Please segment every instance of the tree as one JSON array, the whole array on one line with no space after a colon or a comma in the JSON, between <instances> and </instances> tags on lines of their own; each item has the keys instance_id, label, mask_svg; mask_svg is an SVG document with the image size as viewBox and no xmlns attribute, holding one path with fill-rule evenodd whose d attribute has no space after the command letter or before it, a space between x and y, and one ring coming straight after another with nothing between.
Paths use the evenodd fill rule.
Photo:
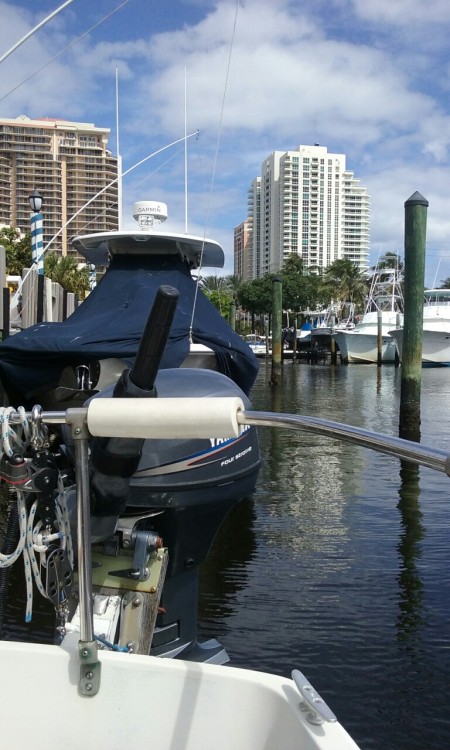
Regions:
<instances>
[{"instance_id":1,"label":"tree","mask_svg":"<svg viewBox=\"0 0 450 750\"><path fill-rule=\"evenodd\" d=\"M228 290L231 294L235 303L240 303L240 292L244 283L242 277L235 275L230 275L225 277L226 285Z\"/></svg>"},{"instance_id":2,"label":"tree","mask_svg":"<svg viewBox=\"0 0 450 750\"><path fill-rule=\"evenodd\" d=\"M245 283L242 286L240 293L241 303L244 309L253 314L270 314L272 309L272 276L266 273L264 276Z\"/></svg>"},{"instance_id":3,"label":"tree","mask_svg":"<svg viewBox=\"0 0 450 750\"><path fill-rule=\"evenodd\" d=\"M0 230L0 245L4 245L6 258L6 271L8 275L21 275L24 268L29 268L32 264L31 241L31 236L29 232L22 237L19 230L13 227L5 227Z\"/></svg>"},{"instance_id":4,"label":"tree","mask_svg":"<svg viewBox=\"0 0 450 750\"><path fill-rule=\"evenodd\" d=\"M441 281L441 286L438 288L443 289L450 289L450 277L447 277L447 278Z\"/></svg>"},{"instance_id":5,"label":"tree","mask_svg":"<svg viewBox=\"0 0 450 750\"><path fill-rule=\"evenodd\" d=\"M322 300L322 296L320 289L320 277L313 273L309 273L309 269L305 269L302 259L296 254L291 254L286 260L280 275L283 282L283 308L297 313L307 309L314 309Z\"/></svg>"},{"instance_id":6,"label":"tree","mask_svg":"<svg viewBox=\"0 0 450 750\"><path fill-rule=\"evenodd\" d=\"M228 286L227 277L223 277L215 275L201 277L199 284L204 294L219 311L221 315L227 319L229 319L229 314L230 306L233 298Z\"/></svg>"},{"instance_id":7,"label":"tree","mask_svg":"<svg viewBox=\"0 0 450 750\"><path fill-rule=\"evenodd\" d=\"M323 276L322 285L323 291L330 295L330 299L334 299L342 305L346 302L350 302L356 305L363 304L368 292L368 280L365 274L361 272L358 266L347 259L338 259L331 264L325 271Z\"/></svg>"},{"instance_id":8,"label":"tree","mask_svg":"<svg viewBox=\"0 0 450 750\"><path fill-rule=\"evenodd\" d=\"M56 253L51 253L44 258L44 274L53 281L58 283L69 292L77 294L80 299L84 299L85 293L90 289L89 280L89 273L87 267L79 269L76 259L71 256L60 256Z\"/></svg>"}]
</instances>

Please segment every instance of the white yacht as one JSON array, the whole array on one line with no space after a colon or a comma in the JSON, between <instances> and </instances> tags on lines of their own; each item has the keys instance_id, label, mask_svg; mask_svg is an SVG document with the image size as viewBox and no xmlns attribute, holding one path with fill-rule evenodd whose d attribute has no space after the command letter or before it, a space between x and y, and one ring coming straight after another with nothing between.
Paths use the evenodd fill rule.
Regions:
<instances>
[{"instance_id":1,"label":"white yacht","mask_svg":"<svg viewBox=\"0 0 450 750\"><path fill-rule=\"evenodd\" d=\"M433 288L424 291L422 350L422 362L424 366L450 366L450 289L439 289ZM395 339L400 361L402 359L403 337L403 328L390 331L391 336Z\"/></svg>"},{"instance_id":2,"label":"white yacht","mask_svg":"<svg viewBox=\"0 0 450 750\"><path fill-rule=\"evenodd\" d=\"M395 361L396 353L396 344L389 332L396 327L400 327L403 323L403 296L401 286L401 274L398 269L389 268L375 269L372 279L363 317L352 330L337 330L332 334L340 351L342 361L348 363L378 363L378 317L381 312L381 359L383 363Z\"/></svg>"}]
</instances>

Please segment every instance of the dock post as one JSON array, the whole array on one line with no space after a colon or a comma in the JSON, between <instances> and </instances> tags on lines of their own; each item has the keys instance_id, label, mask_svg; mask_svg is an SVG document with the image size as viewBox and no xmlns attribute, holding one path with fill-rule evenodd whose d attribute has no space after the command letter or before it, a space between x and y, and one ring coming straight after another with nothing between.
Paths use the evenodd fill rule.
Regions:
<instances>
[{"instance_id":1,"label":"dock post","mask_svg":"<svg viewBox=\"0 0 450 750\"><path fill-rule=\"evenodd\" d=\"M272 280L272 364L271 385L278 385L281 380L282 350L282 279L275 276Z\"/></svg>"},{"instance_id":2,"label":"dock post","mask_svg":"<svg viewBox=\"0 0 450 750\"><path fill-rule=\"evenodd\" d=\"M292 348L293 346L293 361L295 364L295 362L297 358L297 330L298 322L297 317L295 317L294 324L294 334Z\"/></svg>"},{"instance_id":3,"label":"dock post","mask_svg":"<svg viewBox=\"0 0 450 750\"><path fill-rule=\"evenodd\" d=\"M400 360L397 346L396 345L395 358L395 366L397 369L400 365ZM396 317L396 328L401 328L401 314L397 312Z\"/></svg>"},{"instance_id":4,"label":"dock post","mask_svg":"<svg viewBox=\"0 0 450 750\"><path fill-rule=\"evenodd\" d=\"M234 299L230 304L230 325L233 331L237 330L236 329L236 305Z\"/></svg>"},{"instance_id":5,"label":"dock post","mask_svg":"<svg viewBox=\"0 0 450 750\"><path fill-rule=\"evenodd\" d=\"M420 403L422 355L423 313L427 210L429 203L420 193L416 192L405 203L405 262L404 285L404 316L399 429L401 438L407 436L411 439L420 439Z\"/></svg>"},{"instance_id":6,"label":"dock post","mask_svg":"<svg viewBox=\"0 0 450 750\"><path fill-rule=\"evenodd\" d=\"M0 287L3 291L2 303L0 307L0 328L2 332L2 338L6 338L9 334L9 315L8 318L8 322L5 321L5 290L8 290L8 302L9 300L9 290L7 286L6 273L6 252L4 246L0 244Z\"/></svg>"},{"instance_id":7,"label":"dock post","mask_svg":"<svg viewBox=\"0 0 450 750\"><path fill-rule=\"evenodd\" d=\"M380 309L377 312L377 366L381 368L382 362L382 313Z\"/></svg>"},{"instance_id":8,"label":"dock post","mask_svg":"<svg viewBox=\"0 0 450 750\"><path fill-rule=\"evenodd\" d=\"M36 319L36 323L42 323L44 320L44 301L45 279L44 274L38 273L37 278L37 298Z\"/></svg>"},{"instance_id":9,"label":"dock post","mask_svg":"<svg viewBox=\"0 0 450 750\"><path fill-rule=\"evenodd\" d=\"M335 331L336 321L336 317L334 313L331 314L330 339L330 363L336 366L337 362L337 352L336 343L333 335Z\"/></svg>"}]
</instances>

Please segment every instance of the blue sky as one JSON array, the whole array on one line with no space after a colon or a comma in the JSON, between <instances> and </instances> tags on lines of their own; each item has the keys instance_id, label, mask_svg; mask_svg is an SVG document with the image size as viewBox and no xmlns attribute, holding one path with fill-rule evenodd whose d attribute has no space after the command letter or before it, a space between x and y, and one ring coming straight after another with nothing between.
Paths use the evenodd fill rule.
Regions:
<instances>
[{"instance_id":1,"label":"blue sky","mask_svg":"<svg viewBox=\"0 0 450 750\"><path fill-rule=\"evenodd\" d=\"M371 194L371 261L386 251L404 252L404 202L417 190L429 200L426 284L439 283L450 274L450 54L450 2L444 0L242 0L75 0L0 65L0 117L53 117L93 123L111 129L110 148L116 154L116 67L119 81L119 139L124 171L159 149L166 149L124 178L124 226L131 226L128 216L135 199L163 200L168 204L171 229L184 232L184 145L164 148L185 135L185 81L188 134L200 130L199 136L188 140L188 230L221 241L226 254L225 273L233 273L233 227L246 218L247 192L251 180L260 173L261 161L274 150L291 150L302 144L321 143L330 151L347 154L347 165ZM0 56L61 4L64 0L0 0Z\"/></svg>"}]
</instances>

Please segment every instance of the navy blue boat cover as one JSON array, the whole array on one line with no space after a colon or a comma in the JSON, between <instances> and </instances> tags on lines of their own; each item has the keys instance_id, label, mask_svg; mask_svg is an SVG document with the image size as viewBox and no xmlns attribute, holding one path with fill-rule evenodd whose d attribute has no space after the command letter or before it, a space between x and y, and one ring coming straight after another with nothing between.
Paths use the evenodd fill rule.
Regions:
<instances>
[{"instance_id":1,"label":"navy blue boat cover","mask_svg":"<svg viewBox=\"0 0 450 750\"><path fill-rule=\"evenodd\" d=\"M161 368L179 367L189 352L189 336L196 283L191 277L186 263L176 256L147 256L117 255L112 258L109 268L96 287L77 309L63 323L43 323L35 325L4 340L0 345L0 377L8 394L13 393L26 407L40 391L56 387L63 369L70 365L88 364L95 360L116 357L123 359L130 368L133 363L144 328L158 288L163 284L177 288L180 295L169 338L161 364ZM194 343L201 343L213 349L216 354L219 371L231 378L248 395L258 373L258 360L248 346L233 330L203 293L198 290L192 333Z\"/></svg>"}]
</instances>

